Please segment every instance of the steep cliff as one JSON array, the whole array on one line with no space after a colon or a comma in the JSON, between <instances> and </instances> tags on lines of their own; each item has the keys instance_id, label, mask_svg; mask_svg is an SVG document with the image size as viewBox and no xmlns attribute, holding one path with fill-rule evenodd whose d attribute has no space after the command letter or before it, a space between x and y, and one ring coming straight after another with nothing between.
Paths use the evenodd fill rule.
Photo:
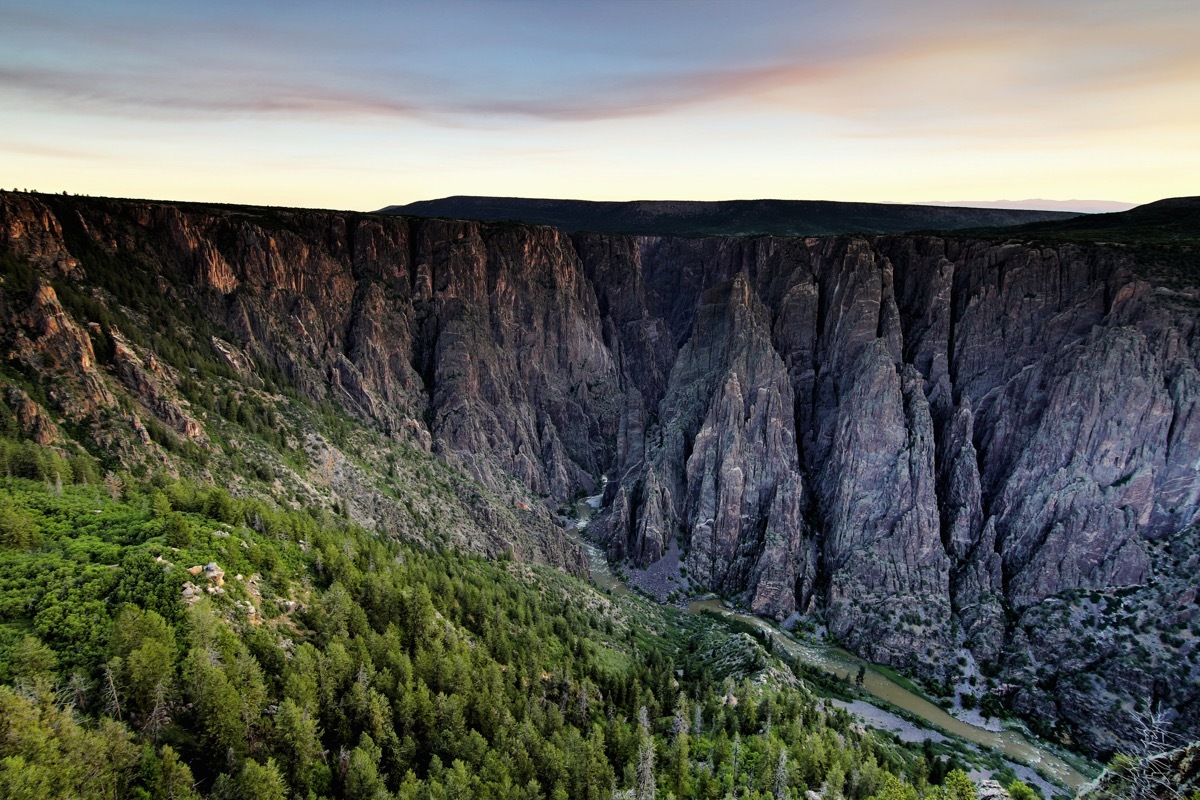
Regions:
<instances>
[{"instance_id":1,"label":"steep cliff","mask_svg":"<svg viewBox=\"0 0 1200 800\"><path fill-rule=\"evenodd\" d=\"M5 379L17 392L30 435L71 438L114 454L127 468L177 464L160 440L212 454L213 468L262 451L227 428L228 401L203 409L194 385L210 372L216 393L278 410L286 447L305 449L305 464L271 463L295 497L321 496L382 529L579 568L549 512L608 477L604 510L592 528L614 557L640 567L678 561L679 583L740 597L759 614L816 618L849 647L876 661L903 666L942 686L985 675L976 689L1099 752L1127 742L1135 705L1153 701L1173 708L1179 729L1200 727L1200 607L1196 603L1196 517L1200 513L1197 292L1187 272L1170 284L1146 279L1162 266L1155 251L1065 243L1049 245L935 237L709 238L566 236L550 228L272 209L207 207L0 194L0 245L10 266L3 288ZM305 432L338 408L363 426L348 442L337 442L336 427ZM415 463L396 480L396 455L425 453Z\"/></svg>"},{"instance_id":2,"label":"steep cliff","mask_svg":"<svg viewBox=\"0 0 1200 800\"><path fill-rule=\"evenodd\" d=\"M539 495L562 501L577 487L590 485L614 444L616 418L609 355L601 343L595 301L583 288L570 242L549 229L487 229L471 223L424 223L320 213L210 209L4 194L0 199L0 242L13 266L3 286L8 379L46 399L46 412L73 422L84 444L96 443L126 467L188 469L171 455L187 442L215 471L237 479L246 458L271 458L293 497L324 500L356 518L426 540L445 538L497 556L505 552L582 571L582 553L566 542ZM302 468L297 470L258 445L249 407L280 423ZM368 426L354 442L341 442L313 419L333 409L348 412ZM413 497L399 482L427 480L437 464L419 456L431 450L448 466L442 498ZM55 287L73 308L65 311ZM106 351L100 364L93 347Z\"/></svg>"},{"instance_id":3,"label":"steep cliff","mask_svg":"<svg viewBox=\"0 0 1200 800\"><path fill-rule=\"evenodd\" d=\"M954 682L972 670L946 655L964 645L989 673L1026 680L995 689L1048 726L1060 722L1096 750L1117 746L1137 704L1167 697L1193 723L1197 714L1194 593L1160 591L1167 562L1156 542L1167 539L1185 560L1196 551L1197 468L1195 288L1163 290L1138 276L1156 266L1126 249L1065 245L1050 247L924 238L777 240L637 240L636 247L602 249L586 236L580 248L590 275L620 274L646 288L633 325L619 329L613 346L628 353L652 331L668 327L679 345L665 390L643 389L651 401L646 452L628 447L602 528L615 544L610 551L642 562L657 557L670 536L680 535L691 578L726 593L740 588L756 611L782 617L819 607L832 633L867 656ZM1085 590L1141 610L1095 621L1109 645L1098 652L1070 618L1049 621L1048 608L1073 605ZM1156 606L1168 639L1151 645L1137 634ZM743 395L740 415L728 412L740 376L751 375L756 405ZM1057 679L1079 671L1091 673L1086 691L1056 691ZM793 504L785 511L762 487L761 474ZM774 416L755 409L791 402L794 413ZM740 302L729 303L708 286L726 287ZM796 453L780 454L779 441L796 442ZM745 356L733 343L753 339Z\"/></svg>"}]
</instances>

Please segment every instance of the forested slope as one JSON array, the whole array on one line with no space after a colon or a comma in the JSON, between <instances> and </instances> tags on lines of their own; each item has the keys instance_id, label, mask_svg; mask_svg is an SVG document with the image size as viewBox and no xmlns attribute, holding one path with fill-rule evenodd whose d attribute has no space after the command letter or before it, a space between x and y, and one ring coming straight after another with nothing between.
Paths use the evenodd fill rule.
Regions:
<instances>
[{"instance_id":1,"label":"forested slope","mask_svg":"<svg viewBox=\"0 0 1200 800\"><path fill-rule=\"evenodd\" d=\"M6 478L0 479L0 795L7 797L205 797L600 798L628 788L645 798L653 780L659 797L792 797L822 786L851 798L916 796L899 788L898 775L928 796L940 797L948 765L861 730L844 712L828 708L756 641L707 616L688 616L633 597L614 600L555 570L415 547L317 511L293 511L166 477L106 484L87 456L67 461L51 450L11 438L15 421L6 412L0 448Z\"/></svg>"},{"instance_id":2,"label":"forested slope","mask_svg":"<svg viewBox=\"0 0 1200 800\"><path fill-rule=\"evenodd\" d=\"M672 591L723 594L778 620L798 617L869 659L906 669L946 703L1022 716L1042 734L1103 757L1135 745L1137 716L1152 705L1182 737L1200 713L1195 521L1200 511L1196 298L1190 255L1078 242L1037 243L934 236L793 238L568 236L549 228L301 210L142 202L0 192L0 399L5 403L6 555L23 582L8 601L0 659L24 647L62 693L79 666L91 727L107 712L97 699L112 674L109 697L128 691L131 653L112 646L110 625L127 601L163 616L176 644L177 726L201 744L176 748L209 793L222 772L236 778L247 753L265 765L269 744L215 751L186 691L195 625L120 587L126 557L156 538L173 605L237 616L207 590L218 587L257 608L239 641L258 636L278 609L309 638L324 634L302 613L331 590L329 548L311 549L319 536L371 576L426 558L436 574L470 552L591 605L582 582L587 562L560 519L583 496L605 493L590 533L631 571L656 569ZM593 630L567 626L569 635L626 655L603 657L630 681L656 651L680 669L691 640L623 649ZM321 746L336 792L342 751L359 746L356 735ZM676 679L693 701L715 688L700 668ZM646 623L644 606L626 626L663 633L691 623ZM618 789L632 787L627 760L609 755ZM22 566L62 550L74 560L46 569ZM224 671L247 659L204 643ZM275 724L278 691L249 729ZM612 713L632 726L642 703L623 701ZM373 600L338 578L369 619ZM89 510L64 511L77 493L98 498ZM538 699L549 661L521 691ZM210 562L223 571L224 587L207 584ZM400 595L436 580L406 577ZM406 762L423 781L433 760ZM387 773L396 792L409 767ZM667 737L650 704L649 727ZM271 515L292 521L273 534ZM322 719L323 737L342 735Z\"/></svg>"}]
</instances>

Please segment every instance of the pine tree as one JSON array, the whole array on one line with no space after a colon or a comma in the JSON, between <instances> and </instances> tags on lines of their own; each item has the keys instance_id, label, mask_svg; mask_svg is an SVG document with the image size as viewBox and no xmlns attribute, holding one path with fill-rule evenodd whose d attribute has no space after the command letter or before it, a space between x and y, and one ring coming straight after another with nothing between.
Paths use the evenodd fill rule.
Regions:
<instances>
[{"instance_id":1,"label":"pine tree","mask_svg":"<svg viewBox=\"0 0 1200 800\"><path fill-rule=\"evenodd\" d=\"M655 760L654 745L649 726L647 707L643 706L639 709L640 741L638 758L637 779L635 794L635 800L654 800L656 795Z\"/></svg>"},{"instance_id":2,"label":"pine tree","mask_svg":"<svg viewBox=\"0 0 1200 800\"><path fill-rule=\"evenodd\" d=\"M684 694L680 691L672 724L672 733L676 737L690 733L690 724L688 720L688 709L687 700Z\"/></svg>"},{"instance_id":3,"label":"pine tree","mask_svg":"<svg viewBox=\"0 0 1200 800\"><path fill-rule=\"evenodd\" d=\"M977 800L978 796L975 785L961 769L953 769L946 777L944 787L948 800Z\"/></svg>"},{"instance_id":4,"label":"pine tree","mask_svg":"<svg viewBox=\"0 0 1200 800\"><path fill-rule=\"evenodd\" d=\"M739 766L739 760L741 743L740 734L735 731L732 747L732 772L734 791L734 796L736 797L738 788Z\"/></svg>"},{"instance_id":5,"label":"pine tree","mask_svg":"<svg viewBox=\"0 0 1200 800\"><path fill-rule=\"evenodd\" d=\"M241 797L245 800L286 800L286 786L273 758L268 758L266 764L262 765L252 759L246 760L238 780L238 785Z\"/></svg>"},{"instance_id":6,"label":"pine tree","mask_svg":"<svg viewBox=\"0 0 1200 800\"><path fill-rule=\"evenodd\" d=\"M1029 786L1020 780L1014 780L1007 788L1013 800L1037 800L1037 796Z\"/></svg>"},{"instance_id":7,"label":"pine tree","mask_svg":"<svg viewBox=\"0 0 1200 800\"><path fill-rule=\"evenodd\" d=\"M103 681L106 710L119 721L122 719L122 714L118 690L116 684L114 673L120 671L122 661L118 658L114 658L103 668Z\"/></svg>"},{"instance_id":8,"label":"pine tree","mask_svg":"<svg viewBox=\"0 0 1200 800\"><path fill-rule=\"evenodd\" d=\"M199 800L199 795L195 792L193 775L187 764L181 761L177 753L168 745L164 745L160 753L161 763L161 770L154 787L155 791L153 796L165 800Z\"/></svg>"},{"instance_id":9,"label":"pine tree","mask_svg":"<svg viewBox=\"0 0 1200 800\"><path fill-rule=\"evenodd\" d=\"M152 696L152 707L146 719L144 730L150 735L152 740L156 743L163 730L171 723L169 693L169 687L166 679L160 679L155 687Z\"/></svg>"}]
</instances>

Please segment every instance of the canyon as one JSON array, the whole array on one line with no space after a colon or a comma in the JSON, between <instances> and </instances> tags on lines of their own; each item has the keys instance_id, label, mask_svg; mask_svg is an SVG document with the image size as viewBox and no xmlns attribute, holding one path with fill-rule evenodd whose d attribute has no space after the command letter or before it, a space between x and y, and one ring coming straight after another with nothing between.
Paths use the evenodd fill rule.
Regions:
<instances>
[{"instance_id":1,"label":"canyon","mask_svg":"<svg viewBox=\"0 0 1200 800\"><path fill-rule=\"evenodd\" d=\"M1098 755L1129 747L1145 708L1164 708L1176 732L1200 730L1200 543L1194 526L1200 513L1200 292L1192 271L1164 271L1158 251L1127 245L1042 241L1031 235L674 236L567 233L551 227L354 213L112 200L0 192L4 396L27 435L46 445L111 453L111 470L184 470L183 449L232 459L214 414L197 407L195 386L283 411L295 405L350 415L374 436L359 449L292 427L289 448L307 454L294 465L240 441L241 458L270 461L263 485L290 486L292 500L325 502L376 531L585 572L585 556L562 535L557 511L584 495L605 494L589 534L632 571L660 566L685 593L717 592L777 621L815 625L864 658L999 702L1046 734ZM408 507L383 487L388 447L422 453L425 473L406 475L417 495L431 473L443 488Z\"/></svg>"}]
</instances>

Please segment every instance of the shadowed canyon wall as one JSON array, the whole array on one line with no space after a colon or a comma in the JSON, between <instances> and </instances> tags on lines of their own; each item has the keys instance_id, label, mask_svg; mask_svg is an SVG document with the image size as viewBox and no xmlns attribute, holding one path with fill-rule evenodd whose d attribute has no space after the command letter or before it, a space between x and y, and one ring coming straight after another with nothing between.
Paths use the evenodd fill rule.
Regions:
<instances>
[{"instance_id":1,"label":"shadowed canyon wall","mask_svg":"<svg viewBox=\"0 0 1200 800\"><path fill-rule=\"evenodd\" d=\"M1175 708L1179 727L1199 725L1195 520L1200 509L1200 425L1195 292L1169 290L1139 277L1137 252L1119 248L1014 244L933 237L684 238L565 235L551 228L323 212L241 209L0 194L0 250L35 264L46 280L28 304L6 300L9 359L35 366L62 390L26 417L87 417L111 403L95 373L109 369L136 389L156 416L186 434L189 414L161 399L135 353L99 365L84 325L56 303L52 280L90 287L98 258L128 259L156 282L152 290L198 308L225 334L212 340L237 370L267 364L304 396L336 404L395 439L411 440L498 493L518 484L556 507L608 480L603 511L592 527L612 556L640 567L678 557L692 587L742 597L756 612L777 618L812 614L852 650L940 681L956 678L963 656L1001 679L1006 704L1100 752L1128 738L1135 703L1161 701ZM561 564L572 560L545 512L529 557ZM102 288L90 288L98 303L115 302Z\"/></svg>"}]
</instances>

